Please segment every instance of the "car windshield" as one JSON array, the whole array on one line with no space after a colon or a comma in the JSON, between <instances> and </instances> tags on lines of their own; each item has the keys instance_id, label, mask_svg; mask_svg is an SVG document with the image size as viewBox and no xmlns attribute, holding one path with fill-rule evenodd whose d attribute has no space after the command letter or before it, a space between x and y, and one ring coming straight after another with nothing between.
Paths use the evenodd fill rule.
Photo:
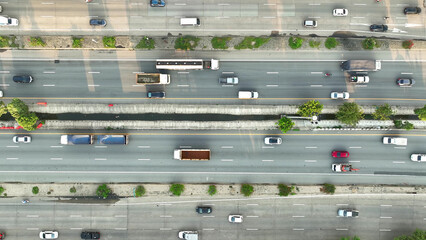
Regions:
<instances>
[{"instance_id":1,"label":"car windshield","mask_svg":"<svg viewBox=\"0 0 426 240\"><path fill-rule=\"evenodd\" d=\"M279 141L275 138L270 138L269 142L270 140L270 143L276 143Z\"/></svg>"}]
</instances>

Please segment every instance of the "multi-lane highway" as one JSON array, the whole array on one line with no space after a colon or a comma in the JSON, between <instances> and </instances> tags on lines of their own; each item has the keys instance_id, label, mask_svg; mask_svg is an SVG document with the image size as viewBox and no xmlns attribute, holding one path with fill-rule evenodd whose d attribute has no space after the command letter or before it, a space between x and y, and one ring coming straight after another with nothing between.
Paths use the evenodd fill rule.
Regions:
<instances>
[{"instance_id":1,"label":"multi-lane highway","mask_svg":"<svg viewBox=\"0 0 426 240\"><path fill-rule=\"evenodd\" d=\"M377 104L385 102L396 104L411 104L414 100L421 105L426 99L424 98L425 84L421 79L424 77L423 69L426 63L420 62L404 62L386 61L382 62L382 70L375 72L370 72L370 83L366 85L357 85L348 82L349 75L340 70L340 60L312 61L270 61L266 62L250 61L220 61L220 70L184 71L170 71L172 82L168 85L145 86L136 84L135 77L136 72L159 72L155 68L155 61L97 61L62 61L57 64L50 62L32 62L20 61L14 62L4 61L0 69L0 86L7 98L46 100L50 102L61 102L66 101L79 102L83 101L98 102L110 101L132 103L150 103L159 101L146 98L146 91L165 90L167 98L160 103L209 103L220 104L239 103L262 104L291 104L304 102L308 99L315 98L326 104L339 104L343 102L330 100L330 92L337 91L348 91L353 99L362 104ZM259 92L259 100L251 101L242 101L237 99L238 90L253 90ZM233 75L238 76L240 80L238 85L225 86L218 84L218 78L223 75ZM35 80L30 84L19 84L12 81L13 75L31 74ZM414 78L417 82L412 88L401 88L396 85L396 78ZM332 72L332 77L324 77L324 72Z\"/></svg>"},{"instance_id":2,"label":"multi-lane highway","mask_svg":"<svg viewBox=\"0 0 426 240\"><path fill-rule=\"evenodd\" d=\"M102 239L176 239L179 230L198 230L201 239L207 240L220 239L228 240L245 239L271 239L282 240L284 235L287 240L306 239L336 239L340 237L356 235L363 239L388 240L400 235L406 235L423 226L426 216L425 195L361 195L327 196L295 196L287 198L267 197L256 199L209 199L165 198L123 199L113 205L105 205L94 202L93 204L82 204L72 203L66 200L58 201L39 199L32 199L29 204L22 205L19 199L1 199L0 204L1 217L0 224L8 239L38 239L38 233L43 230L57 230L61 239L78 239L82 230L100 231ZM359 210L359 217L355 219L337 217L337 209L351 208ZM241 214L244 218L242 224L232 224L227 221L228 214ZM194 209L198 206L210 206L213 210L211 214L197 214Z\"/></svg>"},{"instance_id":3,"label":"multi-lane highway","mask_svg":"<svg viewBox=\"0 0 426 240\"><path fill-rule=\"evenodd\" d=\"M306 1L290 1L274 0L265 2L254 0L249 1L231 0L225 2L217 1L196 1L167 0L166 7L149 7L149 0L127 1L106 1L94 0L87 5L84 0L73 1L69 0L60 2L40 0L31 0L26 2L32 7L22 7L22 3L4 2L2 15L18 18L20 23L19 27L7 27L1 31L5 34L21 35L34 34L57 35L103 35L107 33L111 35L139 35L144 34L164 36L170 33L176 34L181 33L204 35L226 34L239 35L252 35L269 34L273 31L280 33L297 33L305 34L314 33L318 35L331 35L336 32L350 32L360 35L389 36L401 38L425 38L423 14L417 15L404 15L403 8L410 6L418 6L418 1L407 1L403 3L396 1L382 1L378 3L374 0L345 3L336 0L324 2ZM199 17L202 25L198 27L183 27L179 25L179 18L184 17ZM390 27L387 33L370 33L369 28L370 24L386 24ZM107 27L90 27L89 20L93 18L107 19ZM333 8L347 8L349 12L348 17L332 17ZM307 28L302 26L304 19L314 19L318 21L317 29Z\"/></svg>"},{"instance_id":4,"label":"multi-lane highway","mask_svg":"<svg viewBox=\"0 0 426 240\"><path fill-rule=\"evenodd\" d=\"M217 182L224 183L231 182L242 183L246 182L263 183L294 182L302 184L320 184L326 182L337 184L377 184L381 183L392 184L404 183L411 184L423 184L425 179L424 163L412 162L409 157L413 153L424 153L425 134L417 133L408 135L408 146L383 145L382 136L389 136L389 132L378 133L366 132L353 133L335 132L329 134L325 132L291 133L283 137L283 144L275 146L264 145L263 138L272 132L194 132L181 131L169 132L145 131L131 133L128 145L60 145L60 133L39 132L32 134L32 144L16 144L11 141L13 134L1 133L0 146L2 153L0 160L2 164L0 181L45 182L106 182L112 179L116 182L185 182L200 183ZM211 161L181 161L173 159L173 150L178 148L211 149ZM352 164L354 168L361 169L357 172L345 173L332 173L331 163L346 162ZM349 151L350 155L349 159L332 159L331 154L332 150Z\"/></svg>"}]
</instances>

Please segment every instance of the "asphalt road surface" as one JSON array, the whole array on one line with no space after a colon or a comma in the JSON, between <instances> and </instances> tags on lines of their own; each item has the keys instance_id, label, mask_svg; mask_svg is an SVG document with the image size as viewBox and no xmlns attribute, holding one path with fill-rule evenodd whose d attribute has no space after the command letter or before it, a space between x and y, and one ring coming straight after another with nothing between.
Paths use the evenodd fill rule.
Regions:
<instances>
[{"instance_id":1,"label":"asphalt road surface","mask_svg":"<svg viewBox=\"0 0 426 240\"><path fill-rule=\"evenodd\" d=\"M424 15L403 15L403 9L408 6L418 6L418 2L413 0L403 2L393 1L382 0L379 4L375 0L346 3L337 0L324 2L271 0L266 2L254 0L247 1L231 0L224 2L219 1L177 0L167 0L166 7L150 8L148 0L128 1L108 1L94 0L87 5L84 0L73 1L69 0L63 1L27 0L23 2L9 2L2 4L3 8L2 15L18 18L20 22L19 27L2 27L3 34L24 35L36 34L55 35L140 35L144 34L162 36L180 33L198 35L256 35L269 34L273 31L280 33L331 35L337 32L349 33L360 35L385 36L403 38L425 38ZM201 21L201 27L184 27L179 25L180 17L198 17ZM387 33L371 33L368 28L372 24L386 24L390 27ZM350 11L347 17L332 17L333 8L346 8ZM97 18L106 19L107 27L91 27L88 20ZM314 19L318 21L318 27L314 29L302 27L304 19ZM389 17L386 21L383 17Z\"/></svg>"},{"instance_id":2,"label":"asphalt road surface","mask_svg":"<svg viewBox=\"0 0 426 240\"><path fill-rule=\"evenodd\" d=\"M93 204L76 204L65 200L41 199L31 199L29 204L22 205L19 199L1 198L0 205L2 231L6 232L7 239L38 239L39 232L43 230L58 230L60 239L79 239L80 232L86 230L99 231L102 239L176 239L179 230L197 230L201 240L223 239L228 240L242 239L246 240L257 239L279 240L314 239L327 240L356 235L365 240L388 240L400 235L410 234L417 228L423 228L426 217L425 195L396 195L359 195L337 196L295 196L280 198L276 197L259 199L204 199L176 198L171 202L170 198L156 199L124 199L113 205L105 205L95 199ZM358 218L347 218L337 217L337 209L358 209L360 213ZM229 214L243 214L243 224L230 224L227 219ZM213 210L211 214L197 214L194 209L198 206L210 206Z\"/></svg>"},{"instance_id":3,"label":"asphalt road surface","mask_svg":"<svg viewBox=\"0 0 426 240\"><path fill-rule=\"evenodd\" d=\"M300 184L320 184L326 182L337 184L423 184L426 177L426 163L411 162L410 157L411 153L425 153L425 134L409 134L401 131L400 136L408 136L408 146L383 145L381 137L394 135L389 132L361 132L354 134L347 132L318 133L312 132L292 132L283 136L283 145L265 145L262 139L266 136L278 135L278 131L264 132L154 131L131 132L128 145L60 145L60 133L40 132L31 134L33 139L31 144L16 144L12 142L12 134L2 133L0 140L1 158L0 181L45 182L139 182L180 182L203 183L215 182L222 183L242 183L246 182L261 183L296 182ZM211 161L182 161L173 159L173 150L178 148L211 149ZM331 163L348 163L360 171L345 173L334 173L331 169ZM349 151L350 155L349 159L334 159L331 155L332 150Z\"/></svg>"},{"instance_id":4,"label":"asphalt road surface","mask_svg":"<svg viewBox=\"0 0 426 240\"><path fill-rule=\"evenodd\" d=\"M423 104L426 100L424 96L425 86L423 80L425 62L410 62L386 61L382 62L382 71L370 72L370 83L366 85L350 83L348 74L340 70L340 60L296 61L220 61L220 70L184 71L168 71L171 75L171 83L167 85L144 86L136 84L135 76L137 72L156 73L155 61L62 61L58 63L39 61L4 61L0 69L0 87L4 92L4 96L8 99L17 97L22 99L45 100L49 102L78 102L87 101L92 102L159 103L174 103L191 104L198 103L221 104L298 104L312 98L318 99L325 104L342 104L343 100L330 100L330 93L334 91L346 91L350 92L350 98L361 104L379 104L383 103L400 104ZM250 90L259 92L259 100L237 100L238 90ZM221 85L218 81L219 76L236 76L240 79L238 85ZM34 81L29 84L19 84L12 81L14 75L33 75ZM402 88L397 86L395 81L399 78L412 78L416 80L414 87ZM146 91L165 91L167 98L158 100L146 98ZM332 73L331 77L324 77L325 72Z\"/></svg>"}]
</instances>

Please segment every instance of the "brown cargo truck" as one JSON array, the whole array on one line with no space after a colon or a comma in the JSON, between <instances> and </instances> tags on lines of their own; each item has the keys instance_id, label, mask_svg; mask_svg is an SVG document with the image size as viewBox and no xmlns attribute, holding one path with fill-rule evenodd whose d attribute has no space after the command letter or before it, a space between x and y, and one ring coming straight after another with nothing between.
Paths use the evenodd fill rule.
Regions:
<instances>
[{"instance_id":1,"label":"brown cargo truck","mask_svg":"<svg viewBox=\"0 0 426 240\"><path fill-rule=\"evenodd\" d=\"M210 149L175 149L174 152L174 159L183 160L188 160L205 161L210 160Z\"/></svg>"}]
</instances>

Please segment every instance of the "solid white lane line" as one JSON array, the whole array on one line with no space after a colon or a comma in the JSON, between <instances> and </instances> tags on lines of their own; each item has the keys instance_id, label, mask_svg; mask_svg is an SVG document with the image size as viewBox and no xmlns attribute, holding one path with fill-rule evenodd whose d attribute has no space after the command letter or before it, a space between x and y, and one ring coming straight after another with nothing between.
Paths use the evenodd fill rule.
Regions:
<instances>
[{"instance_id":1,"label":"solid white lane line","mask_svg":"<svg viewBox=\"0 0 426 240\"><path fill-rule=\"evenodd\" d=\"M304 229L302 228L294 228L291 230L296 231L304 231Z\"/></svg>"},{"instance_id":2,"label":"solid white lane line","mask_svg":"<svg viewBox=\"0 0 426 240\"><path fill-rule=\"evenodd\" d=\"M116 230L122 230L126 231L128 229L126 228L113 228Z\"/></svg>"},{"instance_id":3,"label":"solid white lane line","mask_svg":"<svg viewBox=\"0 0 426 240\"><path fill-rule=\"evenodd\" d=\"M278 74L278 72L267 72L267 74Z\"/></svg>"},{"instance_id":4,"label":"solid white lane line","mask_svg":"<svg viewBox=\"0 0 426 240\"><path fill-rule=\"evenodd\" d=\"M233 148L233 146L221 146L221 148Z\"/></svg>"},{"instance_id":5,"label":"solid white lane line","mask_svg":"<svg viewBox=\"0 0 426 240\"><path fill-rule=\"evenodd\" d=\"M87 72L90 74L99 74L101 72Z\"/></svg>"},{"instance_id":6,"label":"solid white lane line","mask_svg":"<svg viewBox=\"0 0 426 240\"><path fill-rule=\"evenodd\" d=\"M363 148L359 146L356 146L352 147L348 147L354 149L358 149Z\"/></svg>"},{"instance_id":7,"label":"solid white lane line","mask_svg":"<svg viewBox=\"0 0 426 240\"><path fill-rule=\"evenodd\" d=\"M46 71L42 73L49 74L54 74L56 72L49 72Z\"/></svg>"},{"instance_id":8,"label":"solid white lane line","mask_svg":"<svg viewBox=\"0 0 426 240\"><path fill-rule=\"evenodd\" d=\"M316 149L318 147L314 146L310 146L312 147L306 147L304 148L311 149Z\"/></svg>"},{"instance_id":9,"label":"solid white lane line","mask_svg":"<svg viewBox=\"0 0 426 240\"><path fill-rule=\"evenodd\" d=\"M192 148L192 146L181 146L178 148Z\"/></svg>"},{"instance_id":10,"label":"solid white lane line","mask_svg":"<svg viewBox=\"0 0 426 240\"><path fill-rule=\"evenodd\" d=\"M379 205L382 207L392 207L392 205Z\"/></svg>"},{"instance_id":11,"label":"solid white lane line","mask_svg":"<svg viewBox=\"0 0 426 240\"><path fill-rule=\"evenodd\" d=\"M28 215L25 217L32 218L37 218L40 216L38 215Z\"/></svg>"},{"instance_id":12,"label":"solid white lane line","mask_svg":"<svg viewBox=\"0 0 426 240\"><path fill-rule=\"evenodd\" d=\"M269 148L267 149L272 148L273 148L275 147L267 146L262 146L262 148L266 149Z\"/></svg>"},{"instance_id":13,"label":"solid white lane line","mask_svg":"<svg viewBox=\"0 0 426 240\"><path fill-rule=\"evenodd\" d=\"M278 85L266 85L266 87L278 87Z\"/></svg>"},{"instance_id":14,"label":"solid white lane line","mask_svg":"<svg viewBox=\"0 0 426 240\"><path fill-rule=\"evenodd\" d=\"M224 87L234 87L234 85L230 85L229 85L224 84L220 86Z\"/></svg>"},{"instance_id":15,"label":"solid white lane line","mask_svg":"<svg viewBox=\"0 0 426 240\"><path fill-rule=\"evenodd\" d=\"M406 162L404 161L393 161L393 163L398 164L404 164Z\"/></svg>"},{"instance_id":16,"label":"solid white lane line","mask_svg":"<svg viewBox=\"0 0 426 240\"><path fill-rule=\"evenodd\" d=\"M0 84L0 86L5 87L9 86L9 84Z\"/></svg>"},{"instance_id":17,"label":"solid white lane line","mask_svg":"<svg viewBox=\"0 0 426 240\"><path fill-rule=\"evenodd\" d=\"M222 74L234 74L234 72L222 72Z\"/></svg>"},{"instance_id":18,"label":"solid white lane line","mask_svg":"<svg viewBox=\"0 0 426 240\"><path fill-rule=\"evenodd\" d=\"M292 204L295 206L304 206L306 204Z\"/></svg>"},{"instance_id":19,"label":"solid white lane line","mask_svg":"<svg viewBox=\"0 0 426 240\"><path fill-rule=\"evenodd\" d=\"M26 230L39 230L39 228L26 228Z\"/></svg>"},{"instance_id":20,"label":"solid white lane line","mask_svg":"<svg viewBox=\"0 0 426 240\"><path fill-rule=\"evenodd\" d=\"M205 218L214 218L216 216L202 216Z\"/></svg>"},{"instance_id":21,"label":"solid white lane line","mask_svg":"<svg viewBox=\"0 0 426 240\"><path fill-rule=\"evenodd\" d=\"M52 148L63 148L63 146L49 146Z\"/></svg>"},{"instance_id":22,"label":"solid white lane line","mask_svg":"<svg viewBox=\"0 0 426 240\"><path fill-rule=\"evenodd\" d=\"M108 159L106 158L96 158L93 160L100 161L104 161Z\"/></svg>"},{"instance_id":23,"label":"solid white lane line","mask_svg":"<svg viewBox=\"0 0 426 240\"><path fill-rule=\"evenodd\" d=\"M46 18L54 18L54 16L41 16L39 17Z\"/></svg>"},{"instance_id":24,"label":"solid white lane line","mask_svg":"<svg viewBox=\"0 0 426 240\"><path fill-rule=\"evenodd\" d=\"M355 19L364 19L366 17L352 17Z\"/></svg>"},{"instance_id":25,"label":"solid white lane line","mask_svg":"<svg viewBox=\"0 0 426 240\"><path fill-rule=\"evenodd\" d=\"M82 228L70 228L70 230L82 230Z\"/></svg>"},{"instance_id":26,"label":"solid white lane line","mask_svg":"<svg viewBox=\"0 0 426 240\"><path fill-rule=\"evenodd\" d=\"M260 160L263 162L273 162L275 160Z\"/></svg>"},{"instance_id":27,"label":"solid white lane line","mask_svg":"<svg viewBox=\"0 0 426 240\"><path fill-rule=\"evenodd\" d=\"M45 84L42 86L47 87L54 87L56 85L52 84Z\"/></svg>"},{"instance_id":28,"label":"solid white lane line","mask_svg":"<svg viewBox=\"0 0 426 240\"><path fill-rule=\"evenodd\" d=\"M178 72L178 74L189 74L189 72Z\"/></svg>"},{"instance_id":29,"label":"solid white lane line","mask_svg":"<svg viewBox=\"0 0 426 240\"><path fill-rule=\"evenodd\" d=\"M170 215L160 215L160 217L165 218L172 218L172 216Z\"/></svg>"},{"instance_id":30,"label":"solid white lane line","mask_svg":"<svg viewBox=\"0 0 426 240\"><path fill-rule=\"evenodd\" d=\"M176 85L179 87L189 87L189 85Z\"/></svg>"},{"instance_id":31,"label":"solid white lane line","mask_svg":"<svg viewBox=\"0 0 426 240\"><path fill-rule=\"evenodd\" d=\"M212 231L216 229L210 228L203 228L204 231Z\"/></svg>"},{"instance_id":32,"label":"solid white lane line","mask_svg":"<svg viewBox=\"0 0 426 240\"><path fill-rule=\"evenodd\" d=\"M322 87L324 85L310 85L310 87Z\"/></svg>"},{"instance_id":33,"label":"solid white lane line","mask_svg":"<svg viewBox=\"0 0 426 240\"><path fill-rule=\"evenodd\" d=\"M18 160L20 158L5 158L8 160Z\"/></svg>"},{"instance_id":34,"label":"solid white lane line","mask_svg":"<svg viewBox=\"0 0 426 240\"><path fill-rule=\"evenodd\" d=\"M396 149L406 149L406 147L393 147Z\"/></svg>"},{"instance_id":35,"label":"solid white lane line","mask_svg":"<svg viewBox=\"0 0 426 240\"><path fill-rule=\"evenodd\" d=\"M303 160L306 162L317 162L317 160Z\"/></svg>"},{"instance_id":36,"label":"solid white lane line","mask_svg":"<svg viewBox=\"0 0 426 240\"><path fill-rule=\"evenodd\" d=\"M107 148L107 146L95 146L95 148Z\"/></svg>"},{"instance_id":37,"label":"solid white lane line","mask_svg":"<svg viewBox=\"0 0 426 240\"><path fill-rule=\"evenodd\" d=\"M336 206L347 206L349 204L336 204Z\"/></svg>"},{"instance_id":38,"label":"solid white lane line","mask_svg":"<svg viewBox=\"0 0 426 240\"><path fill-rule=\"evenodd\" d=\"M203 204L203 206L214 206L216 204Z\"/></svg>"},{"instance_id":39,"label":"solid white lane line","mask_svg":"<svg viewBox=\"0 0 426 240\"><path fill-rule=\"evenodd\" d=\"M249 230L249 228L245 230L250 231L257 231L259 229L250 228Z\"/></svg>"},{"instance_id":40,"label":"solid white lane line","mask_svg":"<svg viewBox=\"0 0 426 240\"><path fill-rule=\"evenodd\" d=\"M258 218L260 216L245 216L248 218Z\"/></svg>"},{"instance_id":41,"label":"solid white lane line","mask_svg":"<svg viewBox=\"0 0 426 240\"><path fill-rule=\"evenodd\" d=\"M10 71L0 71L0 73L10 73Z\"/></svg>"},{"instance_id":42,"label":"solid white lane line","mask_svg":"<svg viewBox=\"0 0 426 240\"><path fill-rule=\"evenodd\" d=\"M128 216L126 215L116 215L113 217L120 218L124 218Z\"/></svg>"},{"instance_id":43,"label":"solid white lane line","mask_svg":"<svg viewBox=\"0 0 426 240\"><path fill-rule=\"evenodd\" d=\"M247 204L247 206L258 206L260 204Z\"/></svg>"},{"instance_id":44,"label":"solid white lane line","mask_svg":"<svg viewBox=\"0 0 426 240\"><path fill-rule=\"evenodd\" d=\"M232 159L221 159L221 161L226 162L232 162L234 160Z\"/></svg>"},{"instance_id":45,"label":"solid white lane line","mask_svg":"<svg viewBox=\"0 0 426 240\"><path fill-rule=\"evenodd\" d=\"M140 161L150 161L150 159L137 159Z\"/></svg>"},{"instance_id":46,"label":"solid white lane line","mask_svg":"<svg viewBox=\"0 0 426 240\"><path fill-rule=\"evenodd\" d=\"M391 231L391 229L379 229L380 232L387 232Z\"/></svg>"},{"instance_id":47,"label":"solid white lane line","mask_svg":"<svg viewBox=\"0 0 426 240\"><path fill-rule=\"evenodd\" d=\"M70 217L81 217L83 215L70 215Z\"/></svg>"},{"instance_id":48,"label":"solid white lane line","mask_svg":"<svg viewBox=\"0 0 426 240\"><path fill-rule=\"evenodd\" d=\"M342 229L344 228L338 229L336 228L337 231L347 231L349 229Z\"/></svg>"},{"instance_id":49,"label":"solid white lane line","mask_svg":"<svg viewBox=\"0 0 426 240\"><path fill-rule=\"evenodd\" d=\"M20 146L5 146L8 148L18 148Z\"/></svg>"},{"instance_id":50,"label":"solid white lane line","mask_svg":"<svg viewBox=\"0 0 426 240\"><path fill-rule=\"evenodd\" d=\"M382 216L381 215L380 219L392 219L392 217Z\"/></svg>"},{"instance_id":51,"label":"solid white lane line","mask_svg":"<svg viewBox=\"0 0 426 240\"><path fill-rule=\"evenodd\" d=\"M323 74L323 72L311 72L311 74Z\"/></svg>"},{"instance_id":52,"label":"solid white lane line","mask_svg":"<svg viewBox=\"0 0 426 240\"><path fill-rule=\"evenodd\" d=\"M63 158L50 158L50 160L63 160Z\"/></svg>"},{"instance_id":53,"label":"solid white lane line","mask_svg":"<svg viewBox=\"0 0 426 240\"><path fill-rule=\"evenodd\" d=\"M356 160L352 160L347 162L354 162L358 163L362 161Z\"/></svg>"},{"instance_id":54,"label":"solid white lane line","mask_svg":"<svg viewBox=\"0 0 426 240\"><path fill-rule=\"evenodd\" d=\"M172 230L172 228L160 228L161 231L167 231Z\"/></svg>"},{"instance_id":55,"label":"solid white lane line","mask_svg":"<svg viewBox=\"0 0 426 240\"><path fill-rule=\"evenodd\" d=\"M97 87L101 85L99 85L87 85L90 87Z\"/></svg>"},{"instance_id":56,"label":"solid white lane line","mask_svg":"<svg viewBox=\"0 0 426 240\"><path fill-rule=\"evenodd\" d=\"M401 74L412 75L414 73L402 72L401 73Z\"/></svg>"},{"instance_id":57,"label":"solid white lane line","mask_svg":"<svg viewBox=\"0 0 426 240\"><path fill-rule=\"evenodd\" d=\"M304 218L306 216L291 216L294 218Z\"/></svg>"},{"instance_id":58,"label":"solid white lane line","mask_svg":"<svg viewBox=\"0 0 426 240\"><path fill-rule=\"evenodd\" d=\"M138 148L150 148L150 146L138 146Z\"/></svg>"}]
</instances>

